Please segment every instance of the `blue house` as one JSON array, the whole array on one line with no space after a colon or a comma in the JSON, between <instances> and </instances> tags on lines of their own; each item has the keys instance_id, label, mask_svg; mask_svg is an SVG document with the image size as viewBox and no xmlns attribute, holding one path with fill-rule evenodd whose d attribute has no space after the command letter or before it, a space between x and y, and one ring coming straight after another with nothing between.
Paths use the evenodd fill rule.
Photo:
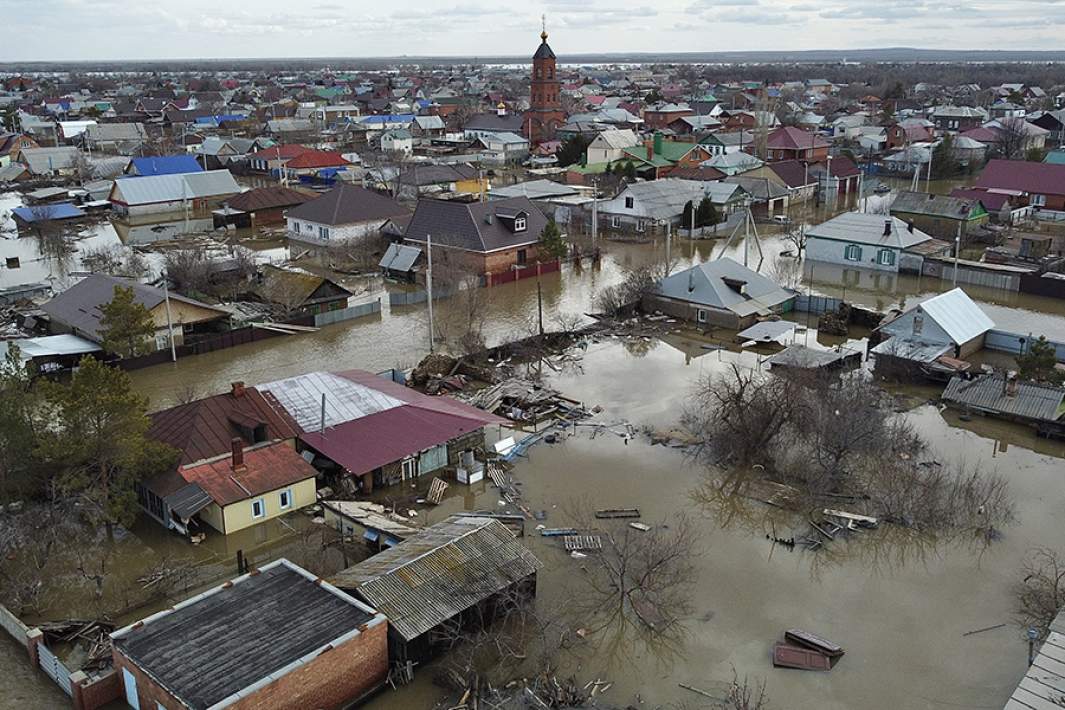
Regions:
<instances>
[{"instance_id":1,"label":"blue house","mask_svg":"<svg viewBox=\"0 0 1065 710\"><path fill-rule=\"evenodd\" d=\"M203 168L197 161L196 157L192 155L175 155L171 156L162 156L138 157L132 158L130 163L125 172L129 176L141 177L192 173L203 172Z\"/></svg>"}]
</instances>

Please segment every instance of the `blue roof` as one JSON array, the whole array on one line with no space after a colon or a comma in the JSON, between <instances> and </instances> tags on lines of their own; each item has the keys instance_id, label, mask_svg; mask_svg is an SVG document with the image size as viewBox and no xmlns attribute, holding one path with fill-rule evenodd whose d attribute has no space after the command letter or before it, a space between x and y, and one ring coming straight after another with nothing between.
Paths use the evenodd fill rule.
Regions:
<instances>
[{"instance_id":1,"label":"blue roof","mask_svg":"<svg viewBox=\"0 0 1065 710\"><path fill-rule=\"evenodd\" d=\"M57 204L40 205L33 207L19 207L12 210L12 215L24 222L31 223L41 220L64 219L71 219L86 216L83 211L71 203L55 203Z\"/></svg>"},{"instance_id":2,"label":"blue roof","mask_svg":"<svg viewBox=\"0 0 1065 710\"><path fill-rule=\"evenodd\" d=\"M132 158L132 164L137 176L152 176L204 172L194 155L175 155L173 156L161 156Z\"/></svg>"},{"instance_id":3,"label":"blue roof","mask_svg":"<svg viewBox=\"0 0 1065 710\"><path fill-rule=\"evenodd\" d=\"M390 114L388 115L374 115L366 116L360 119L360 123L373 123L414 122L415 114L400 114L396 115Z\"/></svg>"},{"instance_id":4,"label":"blue roof","mask_svg":"<svg viewBox=\"0 0 1065 710\"><path fill-rule=\"evenodd\" d=\"M196 123L200 125L218 125L224 122L241 122L246 120L247 116L240 114L227 114L223 115L218 115L199 117L196 119Z\"/></svg>"}]
</instances>

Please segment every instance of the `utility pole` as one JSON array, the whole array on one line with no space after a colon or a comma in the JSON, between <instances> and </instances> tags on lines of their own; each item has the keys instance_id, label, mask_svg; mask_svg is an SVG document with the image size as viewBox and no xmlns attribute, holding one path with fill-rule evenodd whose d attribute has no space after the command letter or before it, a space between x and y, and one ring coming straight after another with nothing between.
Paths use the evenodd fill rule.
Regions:
<instances>
[{"instance_id":1,"label":"utility pole","mask_svg":"<svg viewBox=\"0 0 1065 710\"><path fill-rule=\"evenodd\" d=\"M168 287L168 272L163 272L163 281L165 308L167 320L168 334L168 338L170 346L172 362L176 362L176 348L174 340L174 334L171 310Z\"/></svg>"},{"instance_id":2,"label":"utility pole","mask_svg":"<svg viewBox=\"0 0 1065 710\"><path fill-rule=\"evenodd\" d=\"M960 251L961 231L962 224L960 220L959 222L955 239L954 269L953 272L953 285L957 287L957 285Z\"/></svg>"},{"instance_id":3,"label":"utility pole","mask_svg":"<svg viewBox=\"0 0 1065 710\"><path fill-rule=\"evenodd\" d=\"M670 274L671 268L671 223L667 220L665 224L666 230L666 244L665 275L667 278Z\"/></svg>"},{"instance_id":4,"label":"utility pole","mask_svg":"<svg viewBox=\"0 0 1065 710\"><path fill-rule=\"evenodd\" d=\"M427 286L427 296L429 324L429 347L430 353L434 353L434 346L435 334L433 310L432 277L432 263L431 240L431 234L427 234L426 240L427 268L426 282Z\"/></svg>"},{"instance_id":5,"label":"utility pole","mask_svg":"<svg viewBox=\"0 0 1065 710\"><path fill-rule=\"evenodd\" d=\"M598 222L598 178L593 178L592 227L592 243L593 259L596 259Z\"/></svg>"}]
</instances>

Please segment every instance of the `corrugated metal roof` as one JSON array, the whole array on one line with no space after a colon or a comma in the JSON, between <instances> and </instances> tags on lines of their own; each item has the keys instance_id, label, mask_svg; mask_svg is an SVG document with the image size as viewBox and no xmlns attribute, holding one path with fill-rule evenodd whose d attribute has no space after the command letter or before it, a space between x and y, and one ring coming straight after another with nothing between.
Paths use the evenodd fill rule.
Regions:
<instances>
[{"instance_id":1,"label":"corrugated metal roof","mask_svg":"<svg viewBox=\"0 0 1065 710\"><path fill-rule=\"evenodd\" d=\"M1065 397L1065 388L1056 387L1028 382L1017 382L1015 395L1007 395L1008 387L1003 374L982 375L970 381L956 376L948 384L942 396L945 401L991 413L1003 414L1044 421L1056 421L1063 415L1062 404Z\"/></svg>"},{"instance_id":2,"label":"corrugated metal roof","mask_svg":"<svg viewBox=\"0 0 1065 710\"><path fill-rule=\"evenodd\" d=\"M111 200L128 205L142 205L212 197L219 197L238 194L242 190L228 170L216 170L206 172L124 178L116 181L111 193Z\"/></svg>"},{"instance_id":3,"label":"corrugated metal roof","mask_svg":"<svg viewBox=\"0 0 1065 710\"><path fill-rule=\"evenodd\" d=\"M821 239L902 249L924 242L932 238L927 234L919 230L909 231L908 225L900 219L872 213L849 212L840 215L808 230L807 235L808 239ZM885 225L890 222L889 234L885 235Z\"/></svg>"},{"instance_id":4,"label":"corrugated metal roof","mask_svg":"<svg viewBox=\"0 0 1065 710\"><path fill-rule=\"evenodd\" d=\"M395 243L391 243L379 264L381 268L399 272L406 272L411 270L422 253L422 250L413 246Z\"/></svg>"},{"instance_id":5,"label":"corrugated metal roof","mask_svg":"<svg viewBox=\"0 0 1065 710\"><path fill-rule=\"evenodd\" d=\"M376 389L335 374L323 372L312 372L257 386L259 390L269 392L296 421L304 431L317 431L321 425L322 399L325 395L325 427L332 427L401 406L405 403Z\"/></svg>"},{"instance_id":6,"label":"corrugated metal roof","mask_svg":"<svg viewBox=\"0 0 1065 710\"><path fill-rule=\"evenodd\" d=\"M934 343L906 337L892 337L880 343L871 350L872 354L889 356L924 363L930 363L952 350L952 346L942 343Z\"/></svg>"},{"instance_id":7,"label":"corrugated metal roof","mask_svg":"<svg viewBox=\"0 0 1065 710\"><path fill-rule=\"evenodd\" d=\"M922 311L931 318L958 344L963 344L995 327L994 322L968 296L960 287L939 295L918 304L915 309Z\"/></svg>"},{"instance_id":8,"label":"corrugated metal roof","mask_svg":"<svg viewBox=\"0 0 1065 710\"><path fill-rule=\"evenodd\" d=\"M727 256L716 260L703 263L672 275L659 282L655 292L664 297L711 307L731 310L741 316L769 309L794 297L794 293L785 290L768 278L742 265ZM742 285L743 294L731 286L728 281Z\"/></svg>"},{"instance_id":9,"label":"corrugated metal roof","mask_svg":"<svg viewBox=\"0 0 1065 710\"><path fill-rule=\"evenodd\" d=\"M505 588L536 573L542 564L500 521L486 518L452 516L391 548L337 574L331 581L335 586L352 592L386 615L393 629L406 641L410 641Z\"/></svg>"}]
</instances>

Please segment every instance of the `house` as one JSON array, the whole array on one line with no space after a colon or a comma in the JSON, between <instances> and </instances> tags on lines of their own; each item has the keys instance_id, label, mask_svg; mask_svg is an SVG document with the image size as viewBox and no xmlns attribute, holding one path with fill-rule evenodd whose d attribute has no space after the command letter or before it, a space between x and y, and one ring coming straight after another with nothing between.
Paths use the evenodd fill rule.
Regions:
<instances>
[{"instance_id":1,"label":"house","mask_svg":"<svg viewBox=\"0 0 1065 710\"><path fill-rule=\"evenodd\" d=\"M887 134L886 149L891 150L908 146L917 143L926 143L934 140L934 124L924 119L906 119L888 127Z\"/></svg>"},{"instance_id":2,"label":"house","mask_svg":"<svg viewBox=\"0 0 1065 710\"><path fill-rule=\"evenodd\" d=\"M710 199L722 221L745 206L748 195L741 186L722 182L711 182L666 178L661 180L629 184L616 198L599 203L597 212L600 225L610 230L650 236L665 233L667 229L687 228L681 223L685 204L690 201L696 206L705 198Z\"/></svg>"},{"instance_id":3,"label":"house","mask_svg":"<svg viewBox=\"0 0 1065 710\"><path fill-rule=\"evenodd\" d=\"M765 163L755 156L745 152L738 151L715 155L699 165L703 167L712 168L728 176L744 173L760 168Z\"/></svg>"},{"instance_id":4,"label":"house","mask_svg":"<svg viewBox=\"0 0 1065 710\"><path fill-rule=\"evenodd\" d=\"M666 128L677 119L695 115L695 111L689 105L664 102L645 108L643 114L643 121L648 130L653 131Z\"/></svg>"},{"instance_id":5,"label":"house","mask_svg":"<svg viewBox=\"0 0 1065 710\"><path fill-rule=\"evenodd\" d=\"M297 180L303 176L333 178L337 171L348 168L351 164L348 160L338 153L329 151L313 150L306 150L285 161L282 170L289 179Z\"/></svg>"},{"instance_id":6,"label":"house","mask_svg":"<svg viewBox=\"0 0 1065 710\"><path fill-rule=\"evenodd\" d=\"M481 131L473 141L482 148L480 158L486 162L498 165L523 161L529 154L530 141L520 134L512 132L495 132Z\"/></svg>"},{"instance_id":7,"label":"house","mask_svg":"<svg viewBox=\"0 0 1065 710\"><path fill-rule=\"evenodd\" d=\"M1041 209L1065 211L1065 165L1058 165L1024 161L993 159L986 166L974 184L974 188L991 192L1010 195L1017 198L1019 203Z\"/></svg>"},{"instance_id":8,"label":"house","mask_svg":"<svg viewBox=\"0 0 1065 710\"><path fill-rule=\"evenodd\" d=\"M792 310L796 296L795 292L782 288L768 278L727 257L722 257L670 275L658 282L652 291L643 297L641 308L646 313L658 312L702 325L741 330L750 326L759 320Z\"/></svg>"},{"instance_id":9,"label":"house","mask_svg":"<svg viewBox=\"0 0 1065 710\"><path fill-rule=\"evenodd\" d=\"M825 140L815 133L803 130L795 127L787 126L771 131L768 135L766 141L766 154L769 161L788 160L801 160L816 162L827 158L829 146Z\"/></svg>"},{"instance_id":10,"label":"house","mask_svg":"<svg viewBox=\"0 0 1065 710\"><path fill-rule=\"evenodd\" d=\"M890 214L901 219L927 234L939 239L952 240L957 236L965 236L978 227L988 223L990 215L980 200L916 192L904 191L899 193L890 208Z\"/></svg>"},{"instance_id":11,"label":"house","mask_svg":"<svg viewBox=\"0 0 1065 710\"><path fill-rule=\"evenodd\" d=\"M278 185L250 189L227 199L223 206L226 211L225 223L241 227L252 227L259 225L279 224L285 222L285 212L290 209L319 198L317 193L307 192Z\"/></svg>"},{"instance_id":12,"label":"house","mask_svg":"<svg viewBox=\"0 0 1065 710\"><path fill-rule=\"evenodd\" d=\"M1029 121L1034 125L1048 131L1047 139L1055 143L1060 144L1065 140L1065 111L1061 110L1038 112L1036 116ZM1025 116L1022 112L1021 116Z\"/></svg>"},{"instance_id":13,"label":"house","mask_svg":"<svg viewBox=\"0 0 1065 710\"><path fill-rule=\"evenodd\" d=\"M602 163L610 163L621 158L625 150L639 145L640 140L634 131L627 129L611 129L600 132L589 144L586 150L586 165L592 165Z\"/></svg>"},{"instance_id":14,"label":"house","mask_svg":"<svg viewBox=\"0 0 1065 710\"><path fill-rule=\"evenodd\" d=\"M38 204L31 207L18 207L11 210L11 216L20 229L30 227L40 222L72 221L86 217L85 212L70 202L61 202L49 204Z\"/></svg>"},{"instance_id":15,"label":"house","mask_svg":"<svg viewBox=\"0 0 1065 710\"><path fill-rule=\"evenodd\" d=\"M294 450L297 433L295 423L282 411L276 410L256 388L245 386L243 382L234 382L229 392L196 400L152 413L148 437L179 450L180 457L174 468L136 485L138 501L147 514L168 529L187 535L199 531L206 522L197 514L215 502L199 484L184 477L181 472L182 467L192 467L201 462L221 459L232 454L237 442L246 447L260 447L266 445L283 445ZM215 528L225 533L225 518L220 512L212 517L222 521ZM283 510L278 506L264 510L273 518ZM306 499L305 490L301 490L302 499Z\"/></svg>"},{"instance_id":16,"label":"house","mask_svg":"<svg viewBox=\"0 0 1065 710\"><path fill-rule=\"evenodd\" d=\"M330 580L333 585L352 594L388 617L389 657L395 663L426 661L447 645L450 637L445 631L449 625L461 624L463 617L476 608L488 608L500 599L534 596L540 562L501 521L483 517L466 517L455 515L431 526L396 545L334 575Z\"/></svg>"},{"instance_id":17,"label":"house","mask_svg":"<svg viewBox=\"0 0 1065 710\"><path fill-rule=\"evenodd\" d=\"M424 260L422 250L413 246L397 243L391 243L379 263L379 267L385 277L414 283L417 277L416 271Z\"/></svg>"},{"instance_id":18,"label":"house","mask_svg":"<svg viewBox=\"0 0 1065 710\"><path fill-rule=\"evenodd\" d=\"M900 219L871 213L847 212L807 230L806 256L808 260L883 271L920 273L925 256L949 253L951 244L934 239L929 235L915 229Z\"/></svg>"},{"instance_id":19,"label":"house","mask_svg":"<svg viewBox=\"0 0 1065 710\"><path fill-rule=\"evenodd\" d=\"M175 345L182 345L190 336L219 327L228 320L228 312L174 293L169 293L169 310L163 289L143 284L133 280L102 274L91 274L40 306L50 319L50 329L53 334L72 333L97 343L102 343L101 308L112 301L116 288L132 288L135 301L148 310L156 325L154 344L156 351L170 348L169 332L172 326Z\"/></svg>"},{"instance_id":20,"label":"house","mask_svg":"<svg viewBox=\"0 0 1065 710\"><path fill-rule=\"evenodd\" d=\"M30 149L41 147L31 137L22 133L12 133L0 132L0 168L5 167L13 162L20 151L25 148Z\"/></svg>"},{"instance_id":21,"label":"house","mask_svg":"<svg viewBox=\"0 0 1065 710\"><path fill-rule=\"evenodd\" d=\"M994 328L994 322L969 297L960 287L928 299L908 309L877 328L876 332L883 340L870 351L873 355L901 357L930 363L945 355L957 359L964 358L984 348L985 335Z\"/></svg>"},{"instance_id":22,"label":"house","mask_svg":"<svg viewBox=\"0 0 1065 710\"><path fill-rule=\"evenodd\" d=\"M75 175L82 160L82 154L76 146L60 146L58 147L26 148L19 149L15 161L24 164L34 177L53 177L58 176L67 177Z\"/></svg>"},{"instance_id":23,"label":"house","mask_svg":"<svg viewBox=\"0 0 1065 710\"><path fill-rule=\"evenodd\" d=\"M624 149L622 160L634 163L638 174L652 178L658 178L669 174L671 170L678 167L685 168L696 167L713 156L705 145L689 142L667 141L660 132L656 132L652 139L646 140L643 145Z\"/></svg>"},{"instance_id":24,"label":"house","mask_svg":"<svg viewBox=\"0 0 1065 710\"><path fill-rule=\"evenodd\" d=\"M950 380L942 396L943 401L967 413L975 412L1028 425L1036 429L1038 436L1065 438L1065 388L1033 382L1018 381L1012 373L1003 372L979 375L971 379L957 375ZM1041 691L1038 696L1018 690L1013 697L1025 696L1025 703L1031 702L1030 698L1038 697L1052 704L1065 684L1055 680L1056 689L1045 693ZM1051 661L1051 657L1042 655L1028 673L1038 672L1045 677L1052 675L1043 670ZM1060 614L1053 623L1059 639L1063 624ZM1015 703L1011 700L1007 707L1022 707L1019 700ZM1059 647L1055 645L1051 652L1056 653ZM1048 643L1042 653L1047 655ZM1037 683L1037 687L1047 687Z\"/></svg>"},{"instance_id":25,"label":"house","mask_svg":"<svg viewBox=\"0 0 1065 710\"><path fill-rule=\"evenodd\" d=\"M796 160L790 161L779 161L768 163L762 168L751 171L745 174L755 176L760 176L767 170L772 172L783 184L789 190L791 203L804 202L815 196L818 184L818 177L810 172L808 163Z\"/></svg>"},{"instance_id":26,"label":"house","mask_svg":"<svg viewBox=\"0 0 1065 710\"><path fill-rule=\"evenodd\" d=\"M409 211L391 198L358 186L341 183L320 197L288 210L285 215L289 239L320 246L342 243L348 240L364 238L377 234L384 223L390 219L408 215Z\"/></svg>"},{"instance_id":27,"label":"house","mask_svg":"<svg viewBox=\"0 0 1065 710\"><path fill-rule=\"evenodd\" d=\"M714 117L707 115L693 115L678 118L671 122L667 127L675 135L681 136L700 135L720 129L723 125L721 121Z\"/></svg>"},{"instance_id":28,"label":"house","mask_svg":"<svg viewBox=\"0 0 1065 710\"><path fill-rule=\"evenodd\" d=\"M205 213L222 205L229 199L241 192L241 188L228 170L211 171L176 174L164 174L147 177L127 178L115 180L108 197L116 214L127 216L181 212Z\"/></svg>"},{"instance_id":29,"label":"house","mask_svg":"<svg viewBox=\"0 0 1065 710\"><path fill-rule=\"evenodd\" d=\"M81 141L86 148L92 151L114 154L128 154L143 144L147 139L147 133L143 124L137 123L105 123L91 125L86 128L81 137Z\"/></svg>"},{"instance_id":30,"label":"house","mask_svg":"<svg viewBox=\"0 0 1065 710\"><path fill-rule=\"evenodd\" d=\"M282 558L111 633L113 663L126 704L134 708L206 710L210 708L341 708L363 699L384 684L388 673L388 627L385 615L305 570Z\"/></svg>"},{"instance_id":31,"label":"house","mask_svg":"<svg viewBox=\"0 0 1065 710\"><path fill-rule=\"evenodd\" d=\"M295 316L314 315L346 308L353 293L326 277L299 270L288 269L268 264L262 266L250 291L263 302L278 307L284 316Z\"/></svg>"},{"instance_id":32,"label":"house","mask_svg":"<svg viewBox=\"0 0 1065 710\"><path fill-rule=\"evenodd\" d=\"M718 156L742 151L745 147L749 148L755 141L754 133L746 130L740 131L718 132L709 134L700 140L700 144L705 146L713 156Z\"/></svg>"},{"instance_id":33,"label":"house","mask_svg":"<svg viewBox=\"0 0 1065 710\"><path fill-rule=\"evenodd\" d=\"M963 132L981 125L988 120L987 112L979 107L957 106L937 106L933 111L931 119L936 129L940 131Z\"/></svg>"},{"instance_id":34,"label":"house","mask_svg":"<svg viewBox=\"0 0 1065 710\"><path fill-rule=\"evenodd\" d=\"M745 173L723 178L722 182L741 186L749 196L751 209L754 216L771 218L777 215L787 215L790 198L790 190L775 179ZM765 165L758 170L766 170Z\"/></svg>"},{"instance_id":35,"label":"house","mask_svg":"<svg viewBox=\"0 0 1065 710\"><path fill-rule=\"evenodd\" d=\"M136 157L131 159L124 173L130 176L144 177L149 176L174 175L205 172L195 156L187 155Z\"/></svg>"},{"instance_id":36,"label":"house","mask_svg":"<svg viewBox=\"0 0 1065 710\"><path fill-rule=\"evenodd\" d=\"M416 163L400 172L397 179L399 197L407 199L416 199L421 196L441 193L460 194L478 194L489 189L489 181L480 170L466 163L431 165L423 165Z\"/></svg>"},{"instance_id":37,"label":"house","mask_svg":"<svg viewBox=\"0 0 1065 710\"><path fill-rule=\"evenodd\" d=\"M431 397L377 375L359 369L335 373L313 372L258 386L296 423L301 451L315 453L316 464L341 480L354 479L365 493L370 493L375 487L409 482L458 464L464 452L484 448L484 426L505 423L502 419L447 397Z\"/></svg>"},{"instance_id":38,"label":"house","mask_svg":"<svg viewBox=\"0 0 1065 710\"><path fill-rule=\"evenodd\" d=\"M503 274L537 263L540 237L549 220L538 207L525 196L483 202L467 203L427 199L419 200L405 236L405 242L421 247L432 241L434 262L438 251L442 251L458 265L473 274Z\"/></svg>"},{"instance_id":39,"label":"house","mask_svg":"<svg viewBox=\"0 0 1065 710\"><path fill-rule=\"evenodd\" d=\"M989 213L990 221L1005 224L1011 224L1021 222L1028 219L1033 208L1017 204L1017 198L1008 194L969 188L954 188L949 195L956 198L979 201Z\"/></svg>"},{"instance_id":40,"label":"house","mask_svg":"<svg viewBox=\"0 0 1065 710\"><path fill-rule=\"evenodd\" d=\"M380 140L381 150L386 153L398 153L409 156L413 154L413 135L408 129L393 129L382 133Z\"/></svg>"},{"instance_id":41,"label":"house","mask_svg":"<svg viewBox=\"0 0 1065 710\"><path fill-rule=\"evenodd\" d=\"M417 138L427 139L437 138L443 136L446 130L446 126L442 117L438 115L420 115L415 117L410 127L412 134Z\"/></svg>"},{"instance_id":42,"label":"house","mask_svg":"<svg viewBox=\"0 0 1065 710\"><path fill-rule=\"evenodd\" d=\"M278 118L267 121L266 130L267 134L274 136L281 142L311 139L318 129L310 119L294 118Z\"/></svg>"},{"instance_id":43,"label":"house","mask_svg":"<svg viewBox=\"0 0 1065 710\"><path fill-rule=\"evenodd\" d=\"M277 144L260 150L248 155L248 162L251 169L257 172L278 174L288 161L306 152L315 150L306 146L295 144Z\"/></svg>"},{"instance_id":44,"label":"house","mask_svg":"<svg viewBox=\"0 0 1065 710\"><path fill-rule=\"evenodd\" d=\"M834 157L830 156L826 161L811 163L808 170L809 174L817 178L821 195L828 201L835 195L845 196L859 191L861 176L861 169L848 157L844 155Z\"/></svg>"}]
</instances>

